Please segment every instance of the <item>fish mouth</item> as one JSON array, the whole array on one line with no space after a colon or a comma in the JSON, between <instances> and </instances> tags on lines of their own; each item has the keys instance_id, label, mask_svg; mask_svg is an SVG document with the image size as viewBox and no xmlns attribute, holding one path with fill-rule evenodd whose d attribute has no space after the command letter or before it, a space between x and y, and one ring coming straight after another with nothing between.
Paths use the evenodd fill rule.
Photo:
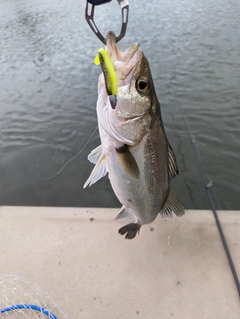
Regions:
<instances>
[{"instance_id":1,"label":"fish mouth","mask_svg":"<svg viewBox=\"0 0 240 319\"><path fill-rule=\"evenodd\" d=\"M126 81L133 72L138 63L141 61L142 55L142 51L138 43L134 43L124 52L121 51L116 41L116 36L113 31L109 31L107 34L106 39L106 47L107 53L114 67L116 74L118 82L118 86L126 85L128 81Z\"/></svg>"}]
</instances>

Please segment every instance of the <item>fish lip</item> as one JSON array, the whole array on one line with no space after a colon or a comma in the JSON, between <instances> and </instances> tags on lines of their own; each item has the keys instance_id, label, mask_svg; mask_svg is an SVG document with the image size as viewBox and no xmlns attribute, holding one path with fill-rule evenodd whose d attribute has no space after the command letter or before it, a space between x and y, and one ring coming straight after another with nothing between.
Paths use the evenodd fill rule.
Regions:
<instances>
[{"instance_id":1,"label":"fish lip","mask_svg":"<svg viewBox=\"0 0 240 319\"><path fill-rule=\"evenodd\" d=\"M134 43L124 52L121 51L116 41L116 36L113 31L109 31L107 34L106 39L106 49L109 57L116 71L117 71L124 68L130 61L133 63L132 64L128 70L128 71L125 77L127 76L138 63L141 59L142 54L142 51L138 49L140 47L138 43ZM140 52L141 54L132 61L133 57L135 56L137 52Z\"/></svg>"},{"instance_id":2,"label":"fish lip","mask_svg":"<svg viewBox=\"0 0 240 319\"><path fill-rule=\"evenodd\" d=\"M116 36L114 32L113 31L109 31L107 34L106 39L106 44L108 56L110 57L112 63L113 63L117 60L124 62L128 62L134 56L137 51L139 47L139 44L135 42L131 45L128 48L125 52L121 52L119 48L118 44L116 41Z\"/></svg>"},{"instance_id":3,"label":"fish lip","mask_svg":"<svg viewBox=\"0 0 240 319\"><path fill-rule=\"evenodd\" d=\"M123 58L123 57L116 41L116 36L114 32L113 31L109 31L107 34L106 39L106 47L108 55L112 63L113 63L118 60L122 60Z\"/></svg>"}]
</instances>

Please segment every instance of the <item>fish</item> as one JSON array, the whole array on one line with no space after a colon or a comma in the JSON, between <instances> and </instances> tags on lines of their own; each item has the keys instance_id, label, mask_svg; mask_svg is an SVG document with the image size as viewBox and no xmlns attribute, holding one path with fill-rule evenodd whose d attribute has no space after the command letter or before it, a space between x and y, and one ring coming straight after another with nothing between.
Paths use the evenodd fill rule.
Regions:
<instances>
[{"instance_id":1,"label":"fish","mask_svg":"<svg viewBox=\"0 0 240 319\"><path fill-rule=\"evenodd\" d=\"M184 215L184 208L171 188L170 181L179 174L175 155L166 135L161 115L160 104L157 97L148 61L138 43L133 43L124 53L120 50L114 33L110 30L106 37L106 54L98 51L98 56L103 72L99 77L98 84L97 117L101 144L88 155L88 160L95 165L89 177L84 185L84 188L93 184L103 177L108 174L112 189L122 205L121 209L115 217L115 220L125 219L131 221L117 231L127 239L133 239L139 232L142 225L153 223L158 215L164 218L171 218L173 213L179 217ZM108 69L110 60L117 80L115 85L111 80ZM104 55L109 58L105 60Z\"/></svg>"}]
</instances>

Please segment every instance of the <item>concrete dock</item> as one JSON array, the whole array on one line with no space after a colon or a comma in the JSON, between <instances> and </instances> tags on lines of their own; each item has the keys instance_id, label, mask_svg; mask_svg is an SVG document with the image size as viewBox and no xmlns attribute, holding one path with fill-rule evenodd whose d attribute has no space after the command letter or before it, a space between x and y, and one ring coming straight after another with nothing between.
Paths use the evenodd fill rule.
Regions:
<instances>
[{"instance_id":1,"label":"concrete dock","mask_svg":"<svg viewBox=\"0 0 240 319\"><path fill-rule=\"evenodd\" d=\"M186 215L180 218L174 218L166 222L158 218L152 224L141 227L140 235L131 241L118 234L118 230L127 221L112 221L119 209L27 207L0 207L0 277L5 274L12 274L23 277L44 289L66 317L59 313L54 314L59 318L78 319L124 319L133 318L144 319L148 318L155 319L240 319L240 299L218 231L211 211L192 210L186 211ZM218 213L237 272L240 277L240 211L219 211Z\"/></svg>"}]
</instances>

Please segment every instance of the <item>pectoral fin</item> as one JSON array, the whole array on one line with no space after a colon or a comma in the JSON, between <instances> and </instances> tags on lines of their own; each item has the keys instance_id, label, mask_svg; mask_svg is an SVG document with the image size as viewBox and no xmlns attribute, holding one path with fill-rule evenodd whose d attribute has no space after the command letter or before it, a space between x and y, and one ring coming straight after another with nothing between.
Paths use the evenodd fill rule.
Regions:
<instances>
[{"instance_id":1,"label":"pectoral fin","mask_svg":"<svg viewBox=\"0 0 240 319\"><path fill-rule=\"evenodd\" d=\"M173 213L179 217L185 214L184 209L184 208L180 202L177 197L171 189L170 190L169 195L165 204L163 208L160 212L161 217L166 218L171 218Z\"/></svg>"},{"instance_id":2,"label":"pectoral fin","mask_svg":"<svg viewBox=\"0 0 240 319\"><path fill-rule=\"evenodd\" d=\"M105 156L102 154L94 168L91 173L88 179L85 183L83 187L84 188L85 188L89 185L90 186L106 175L107 173L106 163Z\"/></svg>"},{"instance_id":3,"label":"pectoral fin","mask_svg":"<svg viewBox=\"0 0 240 319\"><path fill-rule=\"evenodd\" d=\"M170 144L168 142L168 147L169 163L169 175L170 179L172 179L176 177L178 174L179 176L179 172L177 164L175 155L172 149Z\"/></svg>"},{"instance_id":4,"label":"pectoral fin","mask_svg":"<svg viewBox=\"0 0 240 319\"><path fill-rule=\"evenodd\" d=\"M140 173L138 165L134 157L130 151L128 146L125 144L121 147L116 149L118 156L123 167L126 172L132 177L137 179L140 177Z\"/></svg>"}]
</instances>

